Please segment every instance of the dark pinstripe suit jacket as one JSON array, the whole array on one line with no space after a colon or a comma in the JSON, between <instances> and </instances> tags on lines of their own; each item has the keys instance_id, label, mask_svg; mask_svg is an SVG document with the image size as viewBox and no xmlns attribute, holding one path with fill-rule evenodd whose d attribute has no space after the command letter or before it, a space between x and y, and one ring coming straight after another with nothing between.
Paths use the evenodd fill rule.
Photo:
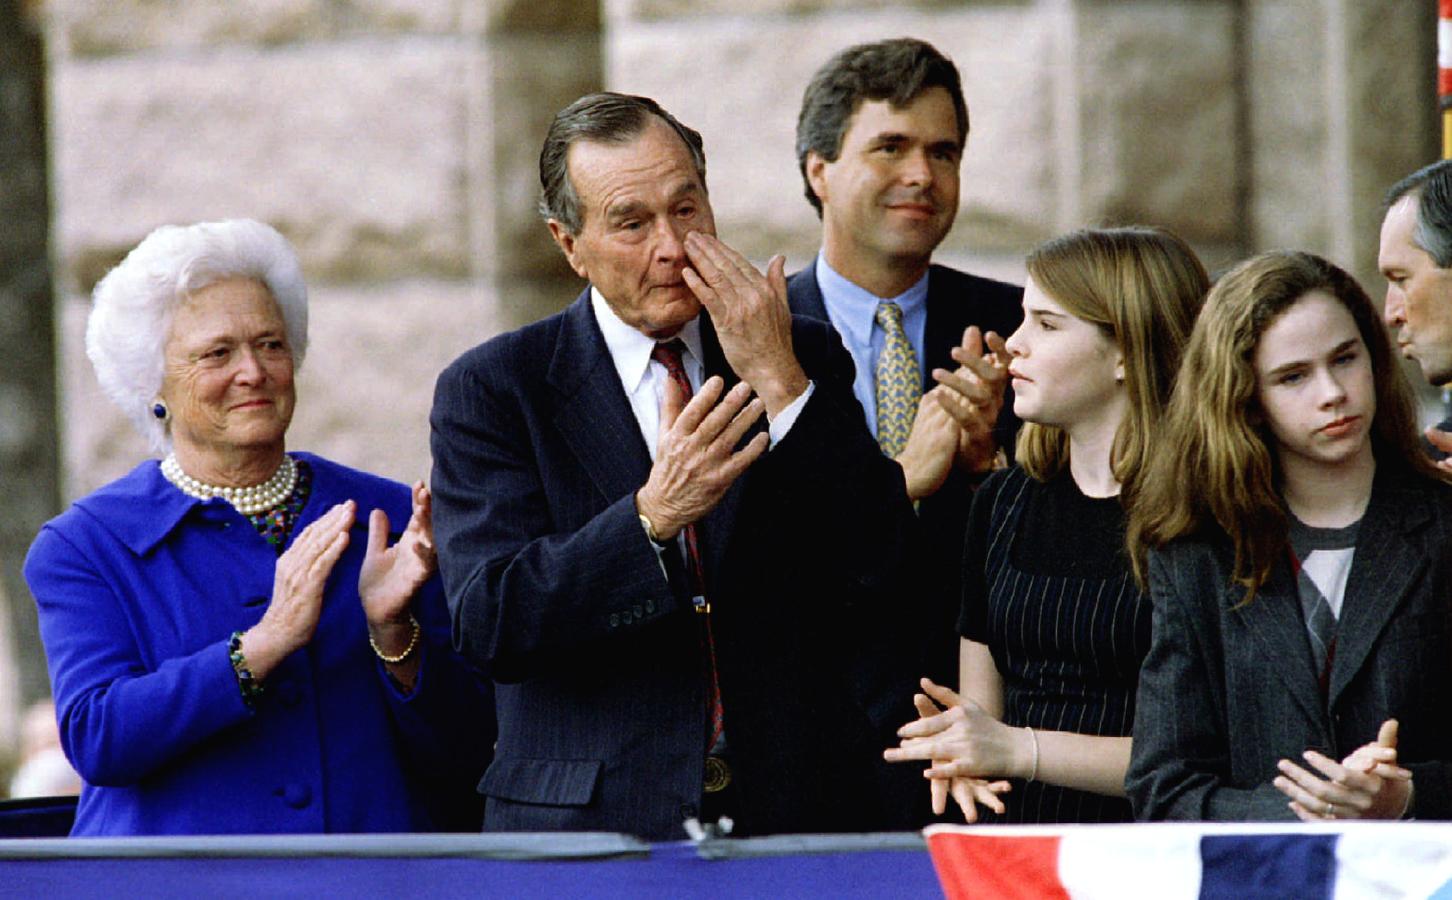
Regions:
<instances>
[{"instance_id":1,"label":"dark pinstripe suit jacket","mask_svg":"<svg viewBox=\"0 0 1452 900\"><path fill-rule=\"evenodd\" d=\"M486 830L606 830L674 840L701 798L705 712L701 623L678 579L668 582L637 518L633 496L650 472L648 452L584 292L565 312L475 347L450 366L438 380L432 417L433 487L441 564L458 643L466 656L490 669L498 683L499 742L494 762L483 779ZM879 455L850 392L851 362L827 326L801 319L793 323L795 352L817 387L790 433L736 483L719 506L699 523L728 733L743 806L741 826L752 832L872 829L881 824L879 811L859 795L880 750L864 713L844 688L836 637L839 619L859 615L898 574L910 515L899 469ZM702 318L706 372L735 381L707 319ZM670 571L681 567L672 547Z\"/></svg>"},{"instance_id":2,"label":"dark pinstripe suit jacket","mask_svg":"<svg viewBox=\"0 0 1452 900\"><path fill-rule=\"evenodd\" d=\"M1385 718L1400 720L1399 761L1414 772L1415 816L1440 819L1452 817L1452 570L1452 487L1382 467L1360 527L1340 618L1327 698L1321 697L1289 564L1280 566L1250 604L1241 605L1245 590L1229 582L1233 553L1228 543L1184 540L1151 554L1152 645L1141 672L1127 789L1138 819L1293 820L1286 798L1271 785L1279 758L1299 762L1302 751L1314 748L1337 760L1374 738Z\"/></svg>"}]
</instances>

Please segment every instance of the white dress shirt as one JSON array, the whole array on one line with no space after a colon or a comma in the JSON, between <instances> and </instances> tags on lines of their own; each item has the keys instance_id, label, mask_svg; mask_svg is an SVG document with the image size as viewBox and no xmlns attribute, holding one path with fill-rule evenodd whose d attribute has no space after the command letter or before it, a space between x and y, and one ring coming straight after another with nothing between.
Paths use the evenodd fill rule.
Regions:
<instances>
[{"instance_id":1,"label":"white dress shirt","mask_svg":"<svg viewBox=\"0 0 1452 900\"><path fill-rule=\"evenodd\" d=\"M669 375L664 366L650 357L657 342L621 320L592 285L591 304L607 347L644 438L652 461L656 459L660 420L660 407ZM680 339L685 346L682 356L683 367L695 393L704 381L703 356L699 319L693 319L671 340ZM767 418L770 446L774 447L790 430L814 389L814 383L809 382L807 389L776 416Z\"/></svg>"}]
</instances>

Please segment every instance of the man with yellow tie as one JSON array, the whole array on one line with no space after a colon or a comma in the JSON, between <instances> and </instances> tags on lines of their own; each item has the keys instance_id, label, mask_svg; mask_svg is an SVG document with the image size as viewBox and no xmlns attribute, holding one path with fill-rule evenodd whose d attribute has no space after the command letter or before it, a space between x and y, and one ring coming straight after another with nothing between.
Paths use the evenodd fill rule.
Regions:
<instances>
[{"instance_id":1,"label":"man with yellow tie","mask_svg":"<svg viewBox=\"0 0 1452 900\"><path fill-rule=\"evenodd\" d=\"M813 264L788 279L791 311L832 322L856 364L854 391L882 451L902 466L906 493L919 509L914 579L898 586L895 621L868 623L859 640L847 642L864 703L878 716L911 715L911 690L898 677L905 654L915 674L957 684L957 622L964 533L973 489L1017 428L1010 406L1005 411L1003 366L990 361L1022 319L1022 288L932 264L931 255L952 226L958 208L960 163L970 124L955 64L926 42L904 38L852 46L835 55L814 75L806 89L798 121L796 148L807 197L823 222L822 249ZM905 825L917 824L923 794L919 773L894 771L883 777L901 780L902 804L913 804Z\"/></svg>"}]
</instances>

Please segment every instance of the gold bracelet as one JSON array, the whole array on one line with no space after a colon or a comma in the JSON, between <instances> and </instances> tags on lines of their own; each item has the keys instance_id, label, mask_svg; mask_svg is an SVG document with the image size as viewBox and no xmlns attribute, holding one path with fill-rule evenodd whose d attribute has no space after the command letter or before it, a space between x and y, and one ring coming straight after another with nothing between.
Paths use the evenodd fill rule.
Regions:
<instances>
[{"instance_id":1,"label":"gold bracelet","mask_svg":"<svg viewBox=\"0 0 1452 900\"><path fill-rule=\"evenodd\" d=\"M395 656L386 655L377 644L370 631L368 639L371 647L378 658L385 663L394 665L402 663L410 657L418 647L421 631L420 625L415 617L410 613L410 622L412 626L411 638L407 646L402 652Z\"/></svg>"}]
</instances>

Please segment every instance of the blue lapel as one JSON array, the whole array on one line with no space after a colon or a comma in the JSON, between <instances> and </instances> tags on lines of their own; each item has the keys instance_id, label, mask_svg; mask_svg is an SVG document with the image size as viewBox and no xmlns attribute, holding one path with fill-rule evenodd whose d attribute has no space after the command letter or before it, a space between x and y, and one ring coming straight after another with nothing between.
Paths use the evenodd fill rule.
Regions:
<instances>
[{"instance_id":1,"label":"blue lapel","mask_svg":"<svg viewBox=\"0 0 1452 900\"><path fill-rule=\"evenodd\" d=\"M651 467L649 452L592 311L588 288L562 313L561 324L547 374L547 382L560 393L560 401L553 420L556 427L608 504L635 491L646 482Z\"/></svg>"}]
</instances>

